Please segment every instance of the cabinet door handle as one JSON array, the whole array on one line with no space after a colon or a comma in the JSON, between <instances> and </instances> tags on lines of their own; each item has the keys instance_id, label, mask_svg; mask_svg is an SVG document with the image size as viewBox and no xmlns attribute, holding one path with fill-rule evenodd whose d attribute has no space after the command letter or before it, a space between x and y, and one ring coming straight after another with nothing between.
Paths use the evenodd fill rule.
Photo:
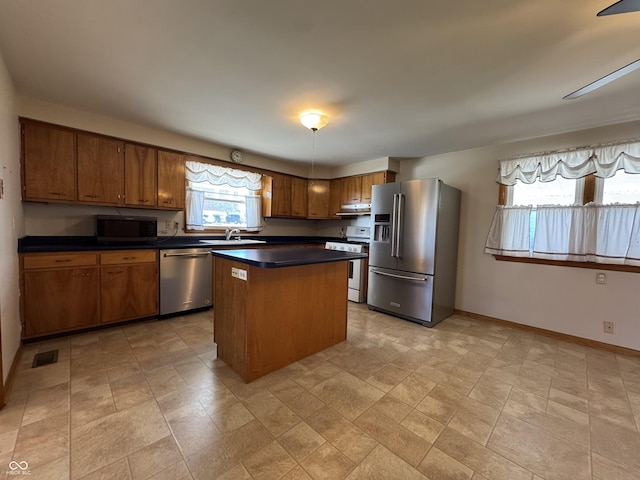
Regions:
<instances>
[{"instance_id":1,"label":"cabinet door handle","mask_svg":"<svg viewBox=\"0 0 640 480\"><path fill-rule=\"evenodd\" d=\"M71 261L71 259L57 259L56 258L55 263L66 263Z\"/></svg>"},{"instance_id":2,"label":"cabinet door handle","mask_svg":"<svg viewBox=\"0 0 640 480\"><path fill-rule=\"evenodd\" d=\"M89 194L85 194L84 197L89 198L98 198L98 195Z\"/></svg>"},{"instance_id":3,"label":"cabinet door handle","mask_svg":"<svg viewBox=\"0 0 640 480\"><path fill-rule=\"evenodd\" d=\"M65 193L57 192L48 192L49 195L63 196L64 194Z\"/></svg>"},{"instance_id":4,"label":"cabinet door handle","mask_svg":"<svg viewBox=\"0 0 640 480\"><path fill-rule=\"evenodd\" d=\"M106 273L109 275L118 275L124 273L121 271L110 271Z\"/></svg>"},{"instance_id":5,"label":"cabinet door handle","mask_svg":"<svg viewBox=\"0 0 640 480\"><path fill-rule=\"evenodd\" d=\"M138 257L134 256L132 257L123 257L124 260L134 260Z\"/></svg>"}]
</instances>

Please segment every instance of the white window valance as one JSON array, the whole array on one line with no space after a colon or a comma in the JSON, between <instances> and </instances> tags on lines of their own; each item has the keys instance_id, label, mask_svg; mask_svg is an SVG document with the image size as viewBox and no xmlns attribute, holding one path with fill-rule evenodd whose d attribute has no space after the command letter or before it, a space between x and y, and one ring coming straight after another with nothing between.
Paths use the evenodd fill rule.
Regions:
<instances>
[{"instance_id":1,"label":"white window valance","mask_svg":"<svg viewBox=\"0 0 640 480\"><path fill-rule=\"evenodd\" d=\"M517 180L527 184L533 183L537 180L544 182L552 181L559 175L568 179L581 178L591 174L603 178L613 177L617 171L622 169L627 173L640 174L640 142L630 142L619 144L585 148L562 152L556 152L500 161L500 169L497 182L506 185L515 185Z\"/></svg>"},{"instance_id":2,"label":"white window valance","mask_svg":"<svg viewBox=\"0 0 640 480\"><path fill-rule=\"evenodd\" d=\"M261 183L262 175L258 173L229 168L216 165L191 161L186 161L186 179L189 181L192 188L198 188L193 184L202 183L208 183L212 185L228 185L234 187L243 187L255 191L261 189Z\"/></svg>"}]
</instances>

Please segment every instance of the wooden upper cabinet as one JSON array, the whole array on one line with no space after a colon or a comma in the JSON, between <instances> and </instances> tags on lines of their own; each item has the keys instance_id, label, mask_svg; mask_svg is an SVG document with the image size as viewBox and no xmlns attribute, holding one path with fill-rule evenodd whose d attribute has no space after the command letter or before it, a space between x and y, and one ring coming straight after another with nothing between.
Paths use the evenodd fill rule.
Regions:
<instances>
[{"instance_id":1,"label":"wooden upper cabinet","mask_svg":"<svg viewBox=\"0 0 640 480\"><path fill-rule=\"evenodd\" d=\"M307 217L308 182L307 179L296 177L291 177L291 215L295 217Z\"/></svg>"},{"instance_id":2,"label":"wooden upper cabinet","mask_svg":"<svg viewBox=\"0 0 640 480\"><path fill-rule=\"evenodd\" d=\"M307 216L310 218L329 218L330 192L330 181L326 180L310 179L308 182L308 207Z\"/></svg>"},{"instance_id":3,"label":"wooden upper cabinet","mask_svg":"<svg viewBox=\"0 0 640 480\"><path fill-rule=\"evenodd\" d=\"M95 135L78 133L77 138L78 191L78 200L83 202L114 205L122 205L124 201L123 181L124 177L124 146L123 142Z\"/></svg>"},{"instance_id":4,"label":"wooden upper cabinet","mask_svg":"<svg viewBox=\"0 0 640 480\"><path fill-rule=\"evenodd\" d=\"M354 176L352 177L346 177L342 179L341 200L342 204L357 204L362 203L362 176Z\"/></svg>"},{"instance_id":5,"label":"wooden upper cabinet","mask_svg":"<svg viewBox=\"0 0 640 480\"><path fill-rule=\"evenodd\" d=\"M362 176L361 197L362 203L371 203L372 185L382 184L386 182L386 172L377 172Z\"/></svg>"},{"instance_id":6,"label":"wooden upper cabinet","mask_svg":"<svg viewBox=\"0 0 640 480\"><path fill-rule=\"evenodd\" d=\"M329 193L329 218L337 219L336 213L340 211L342 203L341 192L342 194L342 179L340 178L330 180Z\"/></svg>"},{"instance_id":7,"label":"wooden upper cabinet","mask_svg":"<svg viewBox=\"0 0 640 480\"><path fill-rule=\"evenodd\" d=\"M284 174L273 173L272 176L273 180L272 185L272 201L271 210L272 216L291 216L291 201L292 177Z\"/></svg>"},{"instance_id":8,"label":"wooden upper cabinet","mask_svg":"<svg viewBox=\"0 0 640 480\"><path fill-rule=\"evenodd\" d=\"M71 131L31 122L22 122L22 163L23 185L23 200L48 201L76 201L76 152L75 133Z\"/></svg>"},{"instance_id":9,"label":"wooden upper cabinet","mask_svg":"<svg viewBox=\"0 0 640 480\"><path fill-rule=\"evenodd\" d=\"M181 154L159 150L157 156L157 203L158 207L172 210L180 210L184 208L185 204L185 157Z\"/></svg>"},{"instance_id":10,"label":"wooden upper cabinet","mask_svg":"<svg viewBox=\"0 0 640 480\"><path fill-rule=\"evenodd\" d=\"M124 166L125 192L124 204L128 206L143 206L152 207L156 206L157 200L157 174L156 159L157 153L156 149L140 145L126 143L125 148Z\"/></svg>"}]
</instances>

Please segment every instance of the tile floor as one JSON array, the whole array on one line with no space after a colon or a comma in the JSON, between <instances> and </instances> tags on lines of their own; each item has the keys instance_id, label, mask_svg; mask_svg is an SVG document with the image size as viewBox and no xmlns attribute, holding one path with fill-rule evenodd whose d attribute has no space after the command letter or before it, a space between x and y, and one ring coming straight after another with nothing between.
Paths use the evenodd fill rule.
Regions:
<instances>
[{"instance_id":1,"label":"tile floor","mask_svg":"<svg viewBox=\"0 0 640 480\"><path fill-rule=\"evenodd\" d=\"M640 358L622 356L476 320L453 316L432 330L368 310L365 306L349 304L349 340L246 385L218 359L212 339L212 312L137 324L27 345L6 409L0 411L0 477L14 478L28 462L29 479L316 479L373 479L636 480L640 478ZM57 364L30 369L34 353L59 348Z\"/></svg>"}]
</instances>

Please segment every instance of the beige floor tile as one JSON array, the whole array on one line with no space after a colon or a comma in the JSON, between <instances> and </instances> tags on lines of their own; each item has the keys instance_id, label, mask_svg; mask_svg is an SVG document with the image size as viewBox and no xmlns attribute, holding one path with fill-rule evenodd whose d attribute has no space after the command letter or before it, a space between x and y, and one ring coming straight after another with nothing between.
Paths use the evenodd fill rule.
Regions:
<instances>
[{"instance_id":1,"label":"beige floor tile","mask_svg":"<svg viewBox=\"0 0 640 480\"><path fill-rule=\"evenodd\" d=\"M288 431L281 435L278 439L279 443L286 449L293 458L299 462L318 449L321 445L325 443L325 439L305 422L301 422Z\"/></svg>"},{"instance_id":2,"label":"beige floor tile","mask_svg":"<svg viewBox=\"0 0 640 480\"><path fill-rule=\"evenodd\" d=\"M112 479L125 480L131 480L132 478L127 461L126 459L121 459L113 463L103 467L81 478L81 480L108 480Z\"/></svg>"},{"instance_id":3,"label":"beige floor tile","mask_svg":"<svg viewBox=\"0 0 640 480\"><path fill-rule=\"evenodd\" d=\"M384 395L384 392L373 387L362 380L346 372L343 372L333 377L324 381L311 389L311 393L346 417L351 420L355 418L372 405Z\"/></svg>"},{"instance_id":4,"label":"beige floor tile","mask_svg":"<svg viewBox=\"0 0 640 480\"><path fill-rule=\"evenodd\" d=\"M71 393L72 395L80 392L84 390L95 388L100 386L109 385L109 379L108 375L106 371L99 371L83 377L72 377L71 382Z\"/></svg>"},{"instance_id":5,"label":"beige floor tile","mask_svg":"<svg viewBox=\"0 0 640 480\"><path fill-rule=\"evenodd\" d=\"M640 470L640 436L637 432L603 420L592 417L590 422L591 434L591 447L593 452L635 470Z\"/></svg>"},{"instance_id":6,"label":"beige floor tile","mask_svg":"<svg viewBox=\"0 0 640 480\"><path fill-rule=\"evenodd\" d=\"M253 396L244 402L248 410L275 436L282 434L301 421L300 417L297 415L283 403L268 391L264 391Z\"/></svg>"},{"instance_id":7,"label":"beige floor tile","mask_svg":"<svg viewBox=\"0 0 640 480\"><path fill-rule=\"evenodd\" d=\"M79 478L156 441L166 436L170 433L164 418L153 400L113 414L72 429L71 434L71 470L73 479Z\"/></svg>"},{"instance_id":8,"label":"beige floor tile","mask_svg":"<svg viewBox=\"0 0 640 480\"><path fill-rule=\"evenodd\" d=\"M74 428L114 413L116 410L112 395L111 389L109 384L101 384L95 387L81 390L71 395L71 426Z\"/></svg>"},{"instance_id":9,"label":"beige floor tile","mask_svg":"<svg viewBox=\"0 0 640 480\"><path fill-rule=\"evenodd\" d=\"M185 462L181 461L173 465L172 465L150 477L149 476L149 480L192 480L193 478Z\"/></svg>"},{"instance_id":10,"label":"beige floor tile","mask_svg":"<svg viewBox=\"0 0 640 480\"><path fill-rule=\"evenodd\" d=\"M13 452L18 434L18 430L17 428L14 430L5 432L0 435L0 455L4 455Z\"/></svg>"},{"instance_id":11,"label":"beige floor tile","mask_svg":"<svg viewBox=\"0 0 640 480\"><path fill-rule=\"evenodd\" d=\"M306 418L321 408L326 404L307 391L303 391L298 395L289 399L282 400L284 404L288 406L292 411L302 418Z\"/></svg>"},{"instance_id":12,"label":"beige floor tile","mask_svg":"<svg viewBox=\"0 0 640 480\"><path fill-rule=\"evenodd\" d=\"M416 410L417 410L444 424L447 424L453 416L457 410L456 406L437 399L428 395L416 406Z\"/></svg>"},{"instance_id":13,"label":"beige floor tile","mask_svg":"<svg viewBox=\"0 0 640 480\"><path fill-rule=\"evenodd\" d=\"M241 427L256 419L251 413L242 403L238 402L233 404L228 407L216 410L209 414L210 417L221 432L226 433Z\"/></svg>"},{"instance_id":14,"label":"beige floor tile","mask_svg":"<svg viewBox=\"0 0 640 480\"><path fill-rule=\"evenodd\" d=\"M241 461L273 441L273 436L258 421L254 421L225 435L215 438L209 445L186 458L187 465L195 480L209 480L214 475L221 475L237 465Z\"/></svg>"},{"instance_id":15,"label":"beige floor tile","mask_svg":"<svg viewBox=\"0 0 640 480\"><path fill-rule=\"evenodd\" d=\"M28 461L30 468L37 468L55 460L69 455L69 433L70 425L68 412L41 420L21 427L19 430L15 445L13 459L17 461Z\"/></svg>"},{"instance_id":16,"label":"beige floor tile","mask_svg":"<svg viewBox=\"0 0 640 480\"><path fill-rule=\"evenodd\" d=\"M410 406L415 407L436 385L436 383L422 376L415 373L411 373L393 388L389 391L388 395Z\"/></svg>"},{"instance_id":17,"label":"beige floor tile","mask_svg":"<svg viewBox=\"0 0 640 480\"><path fill-rule=\"evenodd\" d=\"M62 457L40 466L36 468L28 467L31 474L27 477L40 480L68 480L70 477L70 460L68 454ZM13 478L8 476L7 476L7 478Z\"/></svg>"},{"instance_id":18,"label":"beige floor tile","mask_svg":"<svg viewBox=\"0 0 640 480\"><path fill-rule=\"evenodd\" d=\"M417 410L412 410L400 423L401 425L425 440L430 443L434 443L438 436L445 427L445 425L425 415Z\"/></svg>"},{"instance_id":19,"label":"beige floor tile","mask_svg":"<svg viewBox=\"0 0 640 480\"><path fill-rule=\"evenodd\" d=\"M308 473L299 465L298 465L282 477L281 480L312 480Z\"/></svg>"},{"instance_id":20,"label":"beige floor tile","mask_svg":"<svg viewBox=\"0 0 640 480\"><path fill-rule=\"evenodd\" d=\"M477 443L452 429L446 428L440 435L436 441L434 446L449 456L476 472L492 480L531 480L532 474L524 468L487 448Z\"/></svg>"},{"instance_id":21,"label":"beige floor tile","mask_svg":"<svg viewBox=\"0 0 640 480\"><path fill-rule=\"evenodd\" d=\"M355 465L352 462L329 443L326 443L317 450L301 462L301 464L314 480L342 480L352 471Z\"/></svg>"},{"instance_id":22,"label":"beige floor tile","mask_svg":"<svg viewBox=\"0 0 640 480\"><path fill-rule=\"evenodd\" d=\"M22 417L24 412L27 395L19 399L12 395L10 399L6 399L6 404L0 411L0 434L2 434L19 428L22 423Z\"/></svg>"},{"instance_id":23,"label":"beige floor tile","mask_svg":"<svg viewBox=\"0 0 640 480\"><path fill-rule=\"evenodd\" d=\"M222 435L220 431L200 403L195 402L175 410L165 415L166 420L177 443L183 455L187 456L207 446L215 439Z\"/></svg>"},{"instance_id":24,"label":"beige floor tile","mask_svg":"<svg viewBox=\"0 0 640 480\"><path fill-rule=\"evenodd\" d=\"M218 480L254 480L246 469L243 464L239 464L227 471L221 475L214 477Z\"/></svg>"},{"instance_id":25,"label":"beige floor tile","mask_svg":"<svg viewBox=\"0 0 640 480\"><path fill-rule=\"evenodd\" d=\"M427 478L410 465L387 449L382 446L378 446L354 469L352 473L348 475L347 480L428 480Z\"/></svg>"},{"instance_id":26,"label":"beige floor tile","mask_svg":"<svg viewBox=\"0 0 640 480\"><path fill-rule=\"evenodd\" d=\"M607 458L592 452L592 458L593 480L636 480L640 478L640 470L630 468L619 464Z\"/></svg>"},{"instance_id":27,"label":"beige floor tile","mask_svg":"<svg viewBox=\"0 0 640 480\"><path fill-rule=\"evenodd\" d=\"M469 468L443 452L434 446L429 451L424 459L417 468L430 479L447 480L467 480L471 478L474 472Z\"/></svg>"},{"instance_id":28,"label":"beige floor tile","mask_svg":"<svg viewBox=\"0 0 640 480\"><path fill-rule=\"evenodd\" d=\"M319 410L306 420L309 425L331 443L346 456L356 464L366 457L377 444L377 441L368 435L358 427L351 423L337 412L328 407Z\"/></svg>"},{"instance_id":29,"label":"beige floor tile","mask_svg":"<svg viewBox=\"0 0 640 480\"><path fill-rule=\"evenodd\" d=\"M166 365L158 368L149 370L144 373L148 383L154 395L158 398L175 391L184 388L186 384L173 365Z\"/></svg>"},{"instance_id":30,"label":"beige floor tile","mask_svg":"<svg viewBox=\"0 0 640 480\"><path fill-rule=\"evenodd\" d=\"M173 436L169 435L143 448L132 453L128 456L129 466L134 480L145 479L161 471L182 460L182 456Z\"/></svg>"},{"instance_id":31,"label":"beige floor tile","mask_svg":"<svg viewBox=\"0 0 640 480\"><path fill-rule=\"evenodd\" d=\"M448 426L477 442L485 446L493 429L493 424L489 424L481 420L481 419L465 410L459 410L454 415L448 424Z\"/></svg>"},{"instance_id":32,"label":"beige floor tile","mask_svg":"<svg viewBox=\"0 0 640 480\"><path fill-rule=\"evenodd\" d=\"M54 386L32 391L28 395L21 424L25 425L53 416L69 412L70 404L70 382L65 382Z\"/></svg>"},{"instance_id":33,"label":"beige floor tile","mask_svg":"<svg viewBox=\"0 0 640 480\"><path fill-rule=\"evenodd\" d=\"M396 422L400 423L410 412L414 410L413 408L389 395L386 395L373 404L371 408L387 416Z\"/></svg>"},{"instance_id":34,"label":"beige floor tile","mask_svg":"<svg viewBox=\"0 0 640 480\"><path fill-rule=\"evenodd\" d=\"M391 365L386 365L365 380L369 383L380 390L388 392L408 376L412 371Z\"/></svg>"},{"instance_id":35,"label":"beige floor tile","mask_svg":"<svg viewBox=\"0 0 640 480\"><path fill-rule=\"evenodd\" d=\"M469 394L469 397L499 410L504 406L511 391L512 386L501 382L495 378L486 376L481 376Z\"/></svg>"},{"instance_id":36,"label":"beige floor tile","mask_svg":"<svg viewBox=\"0 0 640 480\"><path fill-rule=\"evenodd\" d=\"M558 439L546 431L508 415L504 414L498 420L487 446L494 451L548 480L563 480L569 478L580 480L591 480L590 457L588 450L575 444Z\"/></svg>"},{"instance_id":37,"label":"beige floor tile","mask_svg":"<svg viewBox=\"0 0 640 480\"><path fill-rule=\"evenodd\" d=\"M154 399L153 395L142 372L138 372L132 375L125 376L111 382L111 388L114 401L117 410L123 410L148 401Z\"/></svg>"},{"instance_id":38,"label":"beige floor tile","mask_svg":"<svg viewBox=\"0 0 640 480\"><path fill-rule=\"evenodd\" d=\"M552 387L549 392L549 400L556 402L571 408L587 414L589 413L589 402L585 399L567 392L562 391Z\"/></svg>"},{"instance_id":39,"label":"beige floor tile","mask_svg":"<svg viewBox=\"0 0 640 480\"><path fill-rule=\"evenodd\" d=\"M255 480L276 480L295 467L298 464L276 440L246 458L243 462L244 466Z\"/></svg>"},{"instance_id":40,"label":"beige floor tile","mask_svg":"<svg viewBox=\"0 0 640 480\"><path fill-rule=\"evenodd\" d=\"M357 418L354 423L366 433L404 460L413 466L419 465L418 464L432 445L425 440L383 414L373 409L370 409Z\"/></svg>"}]
</instances>

